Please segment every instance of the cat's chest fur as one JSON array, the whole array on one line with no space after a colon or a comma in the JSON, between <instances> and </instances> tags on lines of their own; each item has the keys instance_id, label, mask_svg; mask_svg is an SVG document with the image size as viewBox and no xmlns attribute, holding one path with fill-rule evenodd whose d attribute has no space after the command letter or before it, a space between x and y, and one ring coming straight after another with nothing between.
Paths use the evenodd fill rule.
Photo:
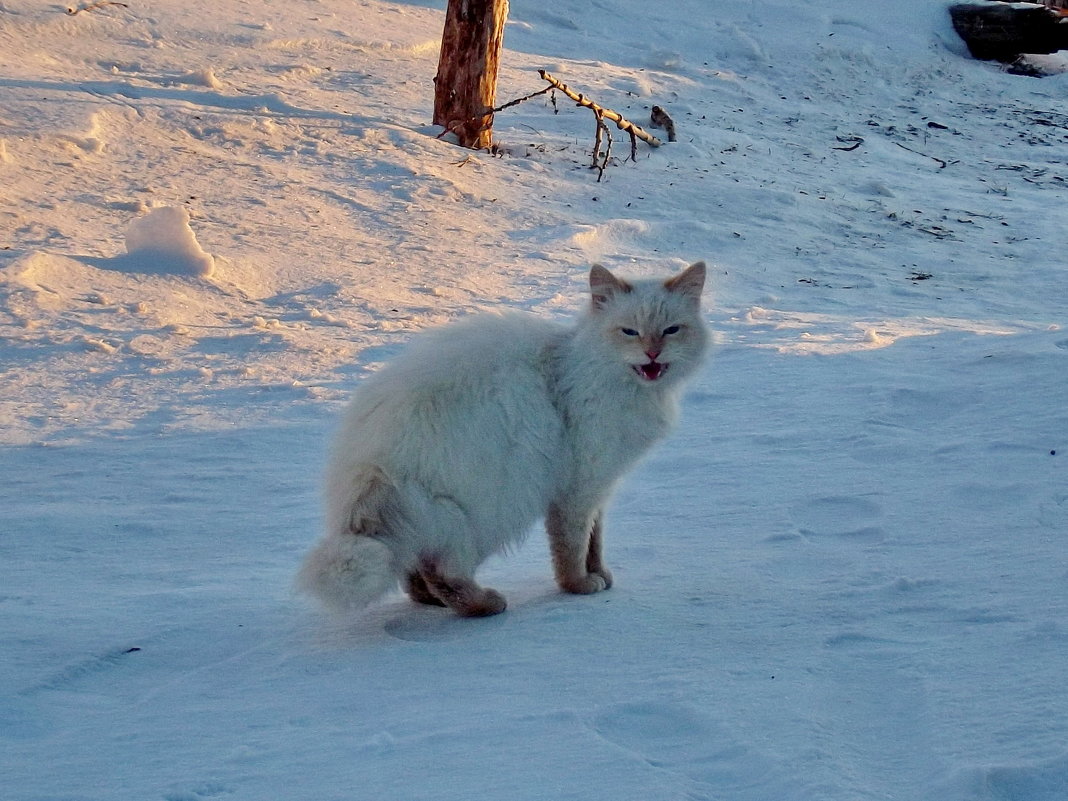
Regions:
<instances>
[{"instance_id":1,"label":"cat's chest fur","mask_svg":"<svg viewBox=\"0 0 1068 801\"><path fill-rule=\"evenodd\" d=\"M649 447L665 435L677 418L677 401L674 393L637 386L607 364L598 363L588 354L581 353L581 343L572 342L559 344L551 360L548 388L554 407L559 411L564 437L560 468L566 468L565 480L575 483L589 483L591 492L596 494L629 468Z\"/></svg>"}]
</instances>

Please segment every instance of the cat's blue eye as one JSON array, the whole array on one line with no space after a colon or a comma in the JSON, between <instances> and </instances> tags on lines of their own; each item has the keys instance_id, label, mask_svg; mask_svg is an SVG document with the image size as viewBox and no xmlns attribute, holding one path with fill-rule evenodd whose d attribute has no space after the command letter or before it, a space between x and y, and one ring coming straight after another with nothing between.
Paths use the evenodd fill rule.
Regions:
<instances>
[{"instance_id":1,"label":"cat's blue eye","mask_svg":"<svg viewBox=\"0 0 1068 801\"><path fill-rule=\"evenodd\" d=\"M629 337L634 337L639 336L639 332L633 329L624 327L620 329L621 333Z\"/></svg>"},{"instance_id":2,"label":"cat's blue eye","mask_svg":"<svg viewBox=\"0 0 1068 801\"><path fill-rule=\"evenodd\" d=\"M668 336L676 334L680 331L680 325L673 325L663 330L663 336Z\"/></svg>"}]
</instances>

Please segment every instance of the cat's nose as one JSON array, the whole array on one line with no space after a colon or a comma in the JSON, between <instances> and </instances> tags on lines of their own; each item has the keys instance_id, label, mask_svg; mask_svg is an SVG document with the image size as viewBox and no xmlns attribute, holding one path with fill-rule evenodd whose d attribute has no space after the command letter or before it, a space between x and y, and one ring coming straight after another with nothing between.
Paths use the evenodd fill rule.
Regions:
<instances>
[{"instance_id":1,"label":"cat's nose","mask_svg":"<svg viewBox=\"0 0 1068 801\"><path fill-rule=\"evenodd\" d=\"M645 350L646 355L651 359L649 360L655 360L660 354L662 350L658 347L651 347Z\"/></svg>"}]
</instances>

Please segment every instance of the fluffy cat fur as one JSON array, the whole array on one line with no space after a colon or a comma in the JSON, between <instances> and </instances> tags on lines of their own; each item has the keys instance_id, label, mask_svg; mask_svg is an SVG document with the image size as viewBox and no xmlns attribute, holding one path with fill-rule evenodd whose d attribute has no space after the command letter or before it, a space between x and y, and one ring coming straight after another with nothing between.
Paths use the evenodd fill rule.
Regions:
<instances>
[{"instance_id":1,"label":"fluffy cat fur","mask_svg":"<svg viewBox=\"0 0 1068 801\"><path fill-rule=\"evenodd\" d=\"M545 519L557 584L568 593L594 593L612 586L612 577L602 560L602 509L618 480L675 423L682 386L702 362L709 338L699 307L706 267L700 261L669 280L623 281L598 264L590 271L590 309L571 327L516 312L483 315L424 334L401 356L360 385L344 417L326 476L326 535L305 558L297 584L335 611L353 611L375 600L401 581L414 601L448 607L465 616L495 615L507 606L502 595L474 582L475 569L490 555L518 542L538 518Z\"/></svg>"}]
</instances>

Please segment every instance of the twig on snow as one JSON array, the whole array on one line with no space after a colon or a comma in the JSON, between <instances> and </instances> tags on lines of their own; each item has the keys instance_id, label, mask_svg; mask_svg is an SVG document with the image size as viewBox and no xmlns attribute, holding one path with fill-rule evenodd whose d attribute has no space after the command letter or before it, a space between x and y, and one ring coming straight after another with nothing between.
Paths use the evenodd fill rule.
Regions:
<instances>
[{"instance_id":1,"label":"twig on snow","mask_svg":"<svg viewBox=\"0 0 1068 801\"><path fill-rule=\"evenodd\" d=\"M849 142L853 143L842 147L832 146L832 149L846 152L850 152L859 148L864 141L863 137L857 136L836 136L836 139L843 143Z\"/></svg>"},{"instance_id":2,"label":"twig on snow","mask_svg":"<svg viewBox=\"0 0 1068 801\"><path fill-rule=\"evenodd\" d=\"M908 151L925 157L931 159L939 164L939 169L945 169L949 163L944 160L919 151L906 146L900 143L895 142L896 145Z\"/></svg>"},{"instance_id":3,"label":"twig on snow","mask_svg":"<svg viewBox=\"0 0 1068 801\"><path fill-rule=\"evenodd\" d=\"M65 10L67 14L73 16L81 12L87 12L107 6L119 6L125 8L129 8L128 4L121 2L117 2L113 0L99 0L80 7L69 7Z\"/></svg>"}]
</instances>

